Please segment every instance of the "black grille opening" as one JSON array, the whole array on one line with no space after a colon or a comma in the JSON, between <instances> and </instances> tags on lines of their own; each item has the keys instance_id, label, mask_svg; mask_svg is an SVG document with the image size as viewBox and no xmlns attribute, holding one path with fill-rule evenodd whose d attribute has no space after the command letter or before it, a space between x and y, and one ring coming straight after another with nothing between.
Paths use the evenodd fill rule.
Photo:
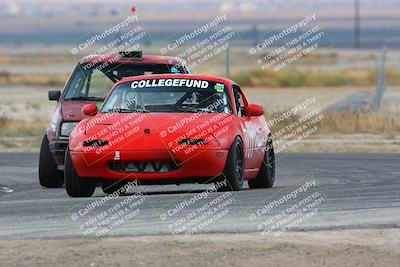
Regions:
<instances>
[{"instance_id":1,"label":"black grille opening","mask_svg":"<svg viewBox=\"0 0 400 267\"><path fill-rule=\"evenodd\" d=\"M175 170L179 168L178 164L172 161L141 161L125 162L121 162L113 161L115 162L111 162L109 166L111 170L122 172L148 173L162 173L169 172Z\"/></svg>"},{"instance_id":2,"label":"black grille opening","mask_svg":"<svg viewBox=\"0 0 400 267\"><path fill-rule=\"evenodd\" d=\"M83 141L83 146L87 147L91 146L89 147L97 147L104 146L108 145L108 140L85 140L87 141Z\"/></svg>"},{"instance_id":3,"label":"black grille opening","mask_svg":"<svg viewBox=\"0 0 400 267\"><path fill-rule=\"evenodd\" d=\"M207 141L203 139L182 139L179 143L183 145L206 145L207 143Z\"/></svg>"}]
</instances>

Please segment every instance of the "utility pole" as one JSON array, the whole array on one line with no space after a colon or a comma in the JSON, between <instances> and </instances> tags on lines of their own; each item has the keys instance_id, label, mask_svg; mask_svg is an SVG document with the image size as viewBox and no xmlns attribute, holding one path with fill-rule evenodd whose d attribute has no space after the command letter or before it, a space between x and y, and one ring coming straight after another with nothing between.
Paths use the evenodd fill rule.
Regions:
<instances>
[{"instance_id":1,"label":"utility pole","mask_svg":"<svg viewBox=\"0 0 400 267\"><path fill-rule=\"evenodd\" d=\"M377 84L375 94L373 97L372 102L372 107L374 111L378 111L380 107L381 102L384 92L386 88L385 73L385 67L387 48L383 46L382 51L381 59L377 67Z\"/></svg>"},{"instance_id":2,"label":"utility pole","mask_svg":"<svg viewBox=\"0 0 400 267\"><path fill-rule=\"evenodd\" d=\"M361 48L360 35L360 7L359 0L354 0L354 37L355 47L356 49L360 49Z\"/></svg>"},{"instance_id":3,"label":"utility pole","mask_svg":"<svg viewBox=\"0 0 400 267\"><path fill-rule=\"evenodd\" d=\"M252 46L256 46L259 42L258 37L258 29L257 24L253 24L253 25L250 32L251 32L250 37L252 40Z\"/></svg>"},{"instance_id":4,"label":"utility pole","mask_svg":"<svg viewBox=\"0 0 400 267\"><path fill-rule=\"evenodd\" d=\"M226 69L225 67L226 74L225 74L227 78L230 78L230 46L228 43L228 46L226 50L226 54L225 65Z\"/></svg>"}]
</instances>

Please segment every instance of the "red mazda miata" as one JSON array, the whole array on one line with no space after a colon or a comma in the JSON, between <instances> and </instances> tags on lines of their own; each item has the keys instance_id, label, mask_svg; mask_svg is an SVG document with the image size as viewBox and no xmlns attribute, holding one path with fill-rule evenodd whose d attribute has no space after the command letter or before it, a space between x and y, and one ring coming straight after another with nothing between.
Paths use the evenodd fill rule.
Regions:
<instances>
[{"instance_id":1,"label":"red mazda miata","mask_svg":"<svg viewBox=\"0 0 400 267\"><path fill-rule=\"evenodd\" d=\"M236 83L224 78L183 74L143 75L124 79L116 83L100 108L95 104L86 104L81 111L90 117L81 121L71 134L65 157L65 182L67 193L73 197L87 197L93 194L97 185L101 184L103 190L106 194L121 193L128 182L133 180L141 184L217 183L220 190L241 190L244 180L248 180L249 188L267 188L273 186L275 173L275 159L270 130L263 115L264 111L261 106L248 103L242 91Z\"/></svg>"}]
</instances>

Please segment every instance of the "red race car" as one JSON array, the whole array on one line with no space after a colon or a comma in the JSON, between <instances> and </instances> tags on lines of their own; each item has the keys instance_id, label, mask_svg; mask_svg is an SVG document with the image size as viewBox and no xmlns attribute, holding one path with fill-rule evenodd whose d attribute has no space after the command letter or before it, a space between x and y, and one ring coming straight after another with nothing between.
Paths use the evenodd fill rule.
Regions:
<instances>
[{"instance_id":1,"label":"red race car","mask_svg":"<svg viewBox=\"0 0 400 267\"><path fill-rule=\"evenodd\" d=\"M216 77L182 74L144 75L125 79L116 83L100 109L94 104L86 104L81 111L90 117L81 121L71 134L65 157L65 170L64 174L67 193L72 197L90 197L94 192L97 184L101 184L103 190L107 195L116 192L120 193L128 181L134 180L140 184L216 183L220 190L241 190L244 180L248 180L249 188L263 188L272 187L275 175L274 152L269 128L263 115L263 109L260 105L249 104L239 86L231 80Z\"/></svg>"}]
</instances>

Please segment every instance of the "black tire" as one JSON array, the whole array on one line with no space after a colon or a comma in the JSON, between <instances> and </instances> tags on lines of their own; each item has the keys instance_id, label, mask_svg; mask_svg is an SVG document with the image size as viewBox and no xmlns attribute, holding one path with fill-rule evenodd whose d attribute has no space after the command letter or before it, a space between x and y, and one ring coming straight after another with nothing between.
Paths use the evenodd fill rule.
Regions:
<instances>
[{"instance_id":1,"label":"black tire","mask_svg":"<svg viewBox=\"0 0 400 267\"><path fill-rule=\"evenodd\" d=\"M84 179L78 176L72 163L70 156L69 149L67 148L65 156L65 168L64 173L66 190L68 195L71 197L91 197L95 190L96 186L96 182L88 179Z\"/></svg>"},{"instance_id":2,"label":"black tire","mask_svg":"<svg viewBox=\"0 0 400 267\"><path fill-rule=\"evenodd\" d=\"M49 147L49 143L48 139L46 135L43 136L41 147L39 161L39 181L41 186L49 188L61 188L64 183L64 179L63 172L57 169L57 165L50 151Z\"/></svg>"},{"instance_id":3,"label":"black tire","mask_svg":"<svg viewBox=\"0 0 400 267\"><path fill-rule=\"evenodd\" d=\"M102 191L106 194L113 194L114 192L118 192L119 195L125 194L126 192L125 188L124 187L126 184L126 182L122 180L117 180L119 181L114 180L112 181L106 181L102 182Z\"/></svg>"},{"instance_id":4,"label":"black tire","mask_svg":"<svg viewBox=\"0 0 400 267\"><path fill-rule=\"evenodd\" d=\"M270 188L273 186L275 178L275 157L273 145L272 140L268 141L268 142L266 150L264 154L264 159L260 170L258 174L255 179L249 180L248 181L249 188Z\"/></svg>"},{"instance_id":5,"label":"black tire","mask_svg":"<svg viewBox=\"0 0 400 267\"><path fill-rule=\"evenodd\" d=\"M228 155L227 161L224 170L222 178L226 179L227 183L225 187L219 189L219 191L237 191L241 190L244 180L244 155L242 142L240 138L236 137L231 146Z\"/></svg>"}]
</instances>

